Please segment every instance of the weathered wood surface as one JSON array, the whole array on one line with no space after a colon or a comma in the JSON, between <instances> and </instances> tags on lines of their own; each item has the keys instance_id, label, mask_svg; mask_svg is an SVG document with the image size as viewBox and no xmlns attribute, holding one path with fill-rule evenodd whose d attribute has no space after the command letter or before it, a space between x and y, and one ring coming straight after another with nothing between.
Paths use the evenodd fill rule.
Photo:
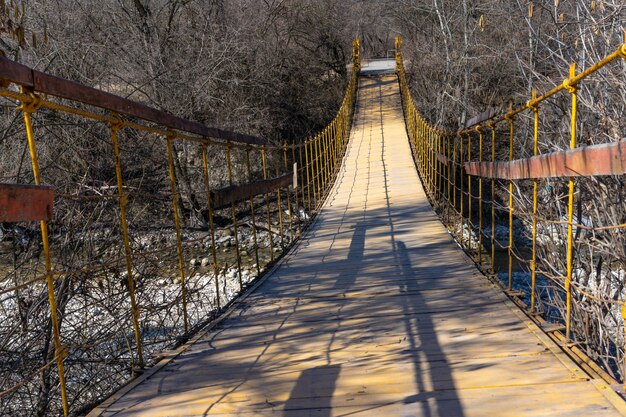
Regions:
<instances>
[{"instance_id":1,"label":"weathered wood surface","mask_svg":"<svg viewBox=\"0 0 626 417\"><path fill-rule=\"evenodd\" d=\"M432 211L416 174L404 126L396 77L388 76L380 79L362 78L357 112L349 146L333 190L315 224L283 263L217 327L208 331L160 370L144 378L143 382L119 393L92 415L125 416L381 416L479 416L624 416L624 403L599 381L592 381L537 327L471 265Z\"/></svg>"}]
</instances>

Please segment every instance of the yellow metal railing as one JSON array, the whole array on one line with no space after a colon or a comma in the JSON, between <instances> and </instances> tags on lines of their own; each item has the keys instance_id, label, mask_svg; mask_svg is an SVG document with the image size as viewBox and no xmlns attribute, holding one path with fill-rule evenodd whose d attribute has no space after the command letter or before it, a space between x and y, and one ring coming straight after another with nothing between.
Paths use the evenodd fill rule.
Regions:
<instances>
[{"instance_id":1,"label":"yellow metal railing","mask_svg":"<svg viewBox=\"0 0 626 417\"><path fill-rule=\"evenodd\" d=\"M0 63L1 97L21 113L32 164L32 183L54 185L57 193L55 221L40 223L41 251L37 244L14 253L15 262L0 269L0 327L3 361L21 363L13 369L2 369L0 400L3 415L38 409L54 414L85 411L129 379L129 370L136 372L157 360L158 352L184 341L258 277L299 237L321 205L332 184L348 140L360 69L360 43L353 41L352 70L340 108L332 121L320 132L298 144L274 144L258 138L210 128L107 93L41 73L3 58ZM106 173L111 171L114 186L81 180L93 176L93 167L60 163L67 153L90 153L88 148L74 149L71 143L64 145L62 154L54 155L49 144L62 137L66 128L94 137L92 144L105 152L92 158ZM189 224L194 211L207 222L204 235ZM47 295L48 311L32 307L44 289ZM65 173L73 180L61 183L55 173ZM53 348L46 351L47 333L51 333ZM51 387L47 393L35 392L38 385ZM205 257L200 267L194 257ZM24 315L23 308L31 308L29 317ZM56 364L56 377L49 371ZM173 285L160 282L172 278ZM16 128L15 137L24 131Z\"/></svg>"},{"instance_id":2,"label":"yellow metal railing","mask_svg":"<svg viewBox=\"0 0 626 417\"><path fill-rule=\"evenodd\" d=\"M597 278L601 279L602 270L575 260L576 247L585 244L590 251L602 249L593 242L618 242L623 245L625 224L619 221L614 224L587 224L581 214L582 196L578 197L578 214L574 215L576 207L577 182L589 176L591 181L602 182L605 188L617 187L626 172L626 141L616 136L619 142L600 145L577 147L577 128L582 122L578 114L578 91L582 83L610 63L623 66L626 55L626 42L595 64L577 74L575 64L569 68L569 77L548 92L538 96L534 90L527 103L500 115L490 112L476 122L455 132L439 128L426 120L417 109L409 88L403 62L402 40L399 36L396 40L396 63L407 128L417 168L428 196L443 221L482 270L495 276L499 272L507 277L503 286L510 295L528 308L528 313L539 321L556 319L546 309L538 287L538 279L544 282L542 291L549 286L559 289L552 296L562 310L563 333L555 329L551 334L580 355L586 366L609 381L624 380L624 321L626 317L626 305L623 291L617 290L626 278L622 273L626 260L618 255L604 257L614 260L607 273L617 277L613 293L594 291L574 277L575 270L594 269ZM557 99L569 101L568 123L569 151L546 149L540 152L539 139L552 134L546 129L540 130L540 116L547 120L551 114L541 113L541 106ZM616 335L607 343L592 340L595 333L607 330L600 316L608 312L618 316L611 331ZM515 291L514 267L521 265L530 272L530 281L525 291ZM530 241L527 253L515 241L516 228L525 230ZM507 238L503 245L496 236L497 219L506 220ZM559 272L545 259L549 256L563 256L565 267ZM560 217L548 203L566 200L567 213ZM565 238L549 247L541 243L555 239L547 234L561 234L560 226L565 228ZM601 368L587 358L584 352L599 357L611 357L611 361L604 361ZM497 265L499 249L506 250L506 265ZM522 149L528 158L515 159L515 149ZM497 161L497 155L508 155L508 161ZM562 181L567 181L566 191L560 192ZM583 230L586 234L587 243L579 236ZM596 319L595 328L587 323Z\"/></svg>"}]
</instances>

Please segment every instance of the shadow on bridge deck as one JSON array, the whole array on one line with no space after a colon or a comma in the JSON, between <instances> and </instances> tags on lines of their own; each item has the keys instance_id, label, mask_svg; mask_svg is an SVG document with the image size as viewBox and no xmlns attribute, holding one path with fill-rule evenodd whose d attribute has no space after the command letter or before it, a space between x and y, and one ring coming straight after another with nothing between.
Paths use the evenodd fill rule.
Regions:
<instances>
[{"instance_id":1,"label":"shadow on bridge deck","mask_svg":"<svg viewBox=\"0 0 626 417\"><path fill-rule=\"evenodd\" d=\"M624 414L624 406L610 389L590 379L473 267L432 212L417 177L407 141L395 76L363 78L350 142L338 178L316 222L276 270L217 326L196 338L182 354L95 410L92 415L119 416L184 416L193 415L240 416L442 416L612 416Z\"/></svg>"}]
</instances>

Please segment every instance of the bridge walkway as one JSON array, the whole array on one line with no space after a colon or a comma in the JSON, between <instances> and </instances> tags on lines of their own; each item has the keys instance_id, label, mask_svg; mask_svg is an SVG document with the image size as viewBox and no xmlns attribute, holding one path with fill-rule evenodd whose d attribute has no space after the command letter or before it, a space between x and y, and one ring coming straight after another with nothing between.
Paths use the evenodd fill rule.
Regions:
<instances>
[{"instance_id":1,"label":"bridge walkway","mask_svg":"<svg viewBox=\"0 0 626 417\"><path fill-rule=\"evenodd\" d=\"M437 219L426 198L413 163L404 124L396 76L361 77L358 104L347 152L334 186L316 222L282 263L222 320L99 407L91 415L118 416L312 416L319 417L342 416L626 416L624 405L607 385L591 379L497 289L481 276Z\"/></svg>"}]
</instances>

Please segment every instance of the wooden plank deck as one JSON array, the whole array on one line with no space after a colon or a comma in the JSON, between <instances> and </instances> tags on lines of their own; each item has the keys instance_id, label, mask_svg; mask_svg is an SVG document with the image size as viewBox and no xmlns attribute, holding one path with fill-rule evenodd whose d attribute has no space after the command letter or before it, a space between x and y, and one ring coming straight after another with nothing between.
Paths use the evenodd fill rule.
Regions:
<instances>
[{"instance_id":1,"label":"wooden plank deck","mask_svg":"<svg viewBox=\"0 0 626 417\"><path fill-rule=\"evenodd\" d=\"M121 392L91 414L108 416L377 416L577 416L626 416L624 402L600 381L592 380L498 290L476 271L431 210L416 174L405 131L396 76L361 79L357 113L348 150L335 185L315 224L277 269L216 327L197 337L192 345L141 382Z\"/></svg>"}]
</instances>

